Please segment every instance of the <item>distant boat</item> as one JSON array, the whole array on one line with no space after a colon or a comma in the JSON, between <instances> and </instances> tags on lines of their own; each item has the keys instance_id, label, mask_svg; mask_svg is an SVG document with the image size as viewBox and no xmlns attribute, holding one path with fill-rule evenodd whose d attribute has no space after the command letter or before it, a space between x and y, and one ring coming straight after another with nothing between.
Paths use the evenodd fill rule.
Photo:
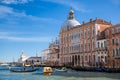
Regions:
<instances>
[{"instance_id":1,"label":"distant boat","mask_svg":"<svg viewBox=\"0 0 120 80\"><path fill-rule=\"evenodd\" d=\"M0 70L8 70L10 65L8 64L0 64Z\"/></svg>"},{"instance_id":2,"label":"distant boat","mask_svg":"<svg viewBox=\"0 0 120 80\"><path fill-rule=\"evenodd\" d=\"M69 70L65 69L66 70L59 69L55 69L55 72L67 72Z\"/></svg>"},{"instance_id":3,"label":"distant boat","mask_svg":"<svg viewBox=\"0 0 120 80\"><path fill-rule=\"evenodd\" d=\"M37 70L38 69L36 69L33 67L13 67L15 68L10 68L10 71L13 72L33 72Z\"/></svg>"},{"instance_id":4,"label":"distant boat","mask_svg":"<svg viewBox=\"0 0 120 80\"><path fill-rule=\"evenodd\" d=\"M62 69L55 69L55 72L67 72L69 70L65 67L60 68Z\"/></svg>"}]
</instances>

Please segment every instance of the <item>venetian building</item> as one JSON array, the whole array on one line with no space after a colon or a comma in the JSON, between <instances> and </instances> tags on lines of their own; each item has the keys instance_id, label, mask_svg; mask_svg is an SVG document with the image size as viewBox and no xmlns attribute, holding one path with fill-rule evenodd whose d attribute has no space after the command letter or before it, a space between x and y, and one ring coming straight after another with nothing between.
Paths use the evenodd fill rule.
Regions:
<instances>
[{"instance_id":1,"label":"venetian building","mask_svg":"<svg viewBox=\"0 0 120 80\"><path fill-rule=\"evenodd\" d=\"M108 67L111 68L120 68L120 24L115 24L117 25L114 25L110 27L105 30L105 37L107 40L107 45L108 53L107 51L108 55Z\"/></svg>"},{"instance_id":2,"label":"venetian building","mask_svg":"<svg viewBox=\"0 0 120 80\"><path fill-rule=\"evenodd\" d=\"M18 60L19 63L22 63L26 61L29 57L30 56L26 56L24 52L22 50L22 53L19 59Z\"/></svg>"},{"instance_id":3,"label":"venetian building","mask_svg":"<svg viewBox=\"0 0 120 80\"><path fill-rule=\"evenodd\" d=\"M18 63L24 63L33 65L37 65L36 66L41 64L42 61L40 56L39 58L36 54L36 56L26 56L24 52L22 50L22 53L19 59L18 58Z\"/></svg>"},{"instance_id":4,"label":"venetian building","mask_svg":"<svg viewBox=\"0 0 120 80\"><path fill-rule=\"evenodd\" d=\"M74 48L80 45L79 44L80 41L78 37L79 35L79 31L74 32L70 29L72 29L81 25L80 24L75 18L74 13L75 12L71 9L73 8L71 8L68 14L68 17L66 21L62 24L60 34L59 33L60 41L60 63L61 65L65 64L69 65L67 64L71 64L72 60L72 53L74 53L76 51L78 52L78 50L75 50L71 49L74 47ZM76 35L76 39L75 37Z\"/></svg>"},{"instance_id":5,"label":"venetian building","mask_svg":"<svg viewBox=\"0 0 120 80\"><path fill-rule=\"evenodd\" d=\"M44 65L48 63L49 63L50 55L50 49L49 48L47 49L42 50L41 59L42 57L42 64Z\"/></svg>"},{"instance_id":6,"label":"venetian building","mask_svg":"<svg viewBox=\"0 0 120 80\"><path fill-rule=\"evenodd\" d=\"M49 62L50 66L58 66L59 64L59 40L57 38L56 40L51 42L49 46L50 51L50 55Z\"/></svg>"},{"instance_id":7,"label":"venetian building","mask_svg":"<svg viewBox=\"0 0 120 80\"><path fill-rule=\"evenodd\" d=\"M68 18L62 25L61 30L59 35L60 39L60 61L61 65L74 66L96 67L98 66L99 67L101 63L102 62L106 63L104 61L107 55L105 54L107 54L105 49L105 45L103 43L105 43L106 39L105 39L103 34L105 29L111 26L111 23L101 19L96 18L95 20L90 19L90 21L85 23L84 21L81 25L75 18L74 13L74 12L71 8L68 14ZM103 51L97 48L101 48L97 46L99 42L102 43L102 47L101 47L102 49L104 48L103 52L100 51ZM98 38L102 36L103 36L103 38Z\"/></svg>"}]
</instances>

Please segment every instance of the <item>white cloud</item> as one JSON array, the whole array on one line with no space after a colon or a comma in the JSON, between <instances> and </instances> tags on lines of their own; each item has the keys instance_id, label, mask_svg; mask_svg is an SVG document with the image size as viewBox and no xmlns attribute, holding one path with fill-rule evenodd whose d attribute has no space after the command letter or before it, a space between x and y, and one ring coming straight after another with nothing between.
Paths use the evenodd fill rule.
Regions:
<instances>
[{"instance_id":1,"label":"white cloud","mask_svg":"<svg viewBox=\"0 0 120 80\"><path fill-rule=\"evenodd\" d=\"M20 37L6 36L0 36L1 41L2 40L6 40L20 42L50 42L50 41L52 37Z\"/></svg>"},{"instance_id":2,"label":"white cloud","mask_svg":"<svg viewBox=\"0 0 120 80\"><path fill-rule=\"evenodd\" d=\"M0 19L2 19L7 20L4 22L9 23L20 23L23 19L24 23L25 21L29 21L40 22L38 23L43 22L47 22L50 23L48 22L54 23L58 23L59 21L55 19L51 18L46 18L40 17L29 15L28 15L24 12L18 12L13 9L13 8L5 6L0 5Z\"/></svg>"},{"instance_id":3,"label":"white cloud","mask_svg":"<svg viewBox=\"0 0 120 80\"><path fill-rule=\"evenodd\" d=\"M51 2L64 5L66 6L70 6L68 7L72 6L75 10L82 12L90 12L90 10L86 9L85 10L85 5L84 5L79 1L81 0L43 0L41 1Z\"/></svg>"},{"instance_id":4,"label":"white cloud","mask_svg":"<svg viewBox=\"0 0 120 80\"><path fill-rule=\"evenodd\" d=\"M22 4L27 3L34 0L1 0L0 2L6 4Z\"/></svg>"},{"instance_id":5,"label":"white cloud","mask_svg":"<svg viewBox=\"0 0 120 80\"><path fill-rule=\"evenodd\" d=\"M46 37L48 36L44 37L46 36L42 37L32 37L34 36L28 37L17 37L20 35L24 35L27 33L23 32L9 32L1 31L0 34L0 40L6 40L10 41L23 42L50 42L53 37L52 36Z\"/></svg>"},{"instance_id":6,"label":"white cloud","mask_svg":"<svg viewBox=\"0 0 120 80\"><path fill-rule=\"evenodd\" d=\"M110 0L111 2L117 5L120 5L120 0Z\"/></svg>"},{"instance_id":7,"label":"white cloud","mask_svg":"<svg viewBox=\"0 0 120 80\"><path fill-rule=\"evenodd\" d=\"M0 40L6 40L10 41L23 42L51 42L49 41L53 38L49 36L50 37L18 37L16 34L17 33L18 35L18 32L0 32ZM12 36L15 34L16 36ZM24 35L24 34L23 33L23 35Z\"/></svg>"}]
</instances>

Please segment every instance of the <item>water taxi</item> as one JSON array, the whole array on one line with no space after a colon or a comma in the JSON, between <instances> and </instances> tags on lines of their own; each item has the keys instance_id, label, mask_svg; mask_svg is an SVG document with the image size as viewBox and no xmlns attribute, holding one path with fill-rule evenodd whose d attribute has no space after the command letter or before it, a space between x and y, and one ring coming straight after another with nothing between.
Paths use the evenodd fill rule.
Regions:
<instances>
[{"instance_id":1,"label":"water taxi","mask_svg":"<svg viewBox=\"0 0 120 80\"><path fill-rule=\"evenodd\" d=\"M44 67L43 72L43 74L47 75L46 74L50 75L54 72L53 71L51 67Z\"/></svg>"}]
</instances>

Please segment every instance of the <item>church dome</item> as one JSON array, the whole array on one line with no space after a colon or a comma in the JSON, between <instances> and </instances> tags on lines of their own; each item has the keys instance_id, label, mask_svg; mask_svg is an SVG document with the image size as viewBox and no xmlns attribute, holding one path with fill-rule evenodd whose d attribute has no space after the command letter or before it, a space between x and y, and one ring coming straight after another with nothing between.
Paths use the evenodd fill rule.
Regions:
<instances>
[{"instance_id":1,"label":"church dome","mask_svg":"<svg viewBox=\"0 0 120 80\"><path fill-rule=\"evenodd\" d=\"M72 28L78 25L80 25L80 23L75 19L74 14L74 12L71 8L68 15L68 19L62 24L62 29L67 30L67 27L71 27Z\"/></svg>"}]
</instances>

